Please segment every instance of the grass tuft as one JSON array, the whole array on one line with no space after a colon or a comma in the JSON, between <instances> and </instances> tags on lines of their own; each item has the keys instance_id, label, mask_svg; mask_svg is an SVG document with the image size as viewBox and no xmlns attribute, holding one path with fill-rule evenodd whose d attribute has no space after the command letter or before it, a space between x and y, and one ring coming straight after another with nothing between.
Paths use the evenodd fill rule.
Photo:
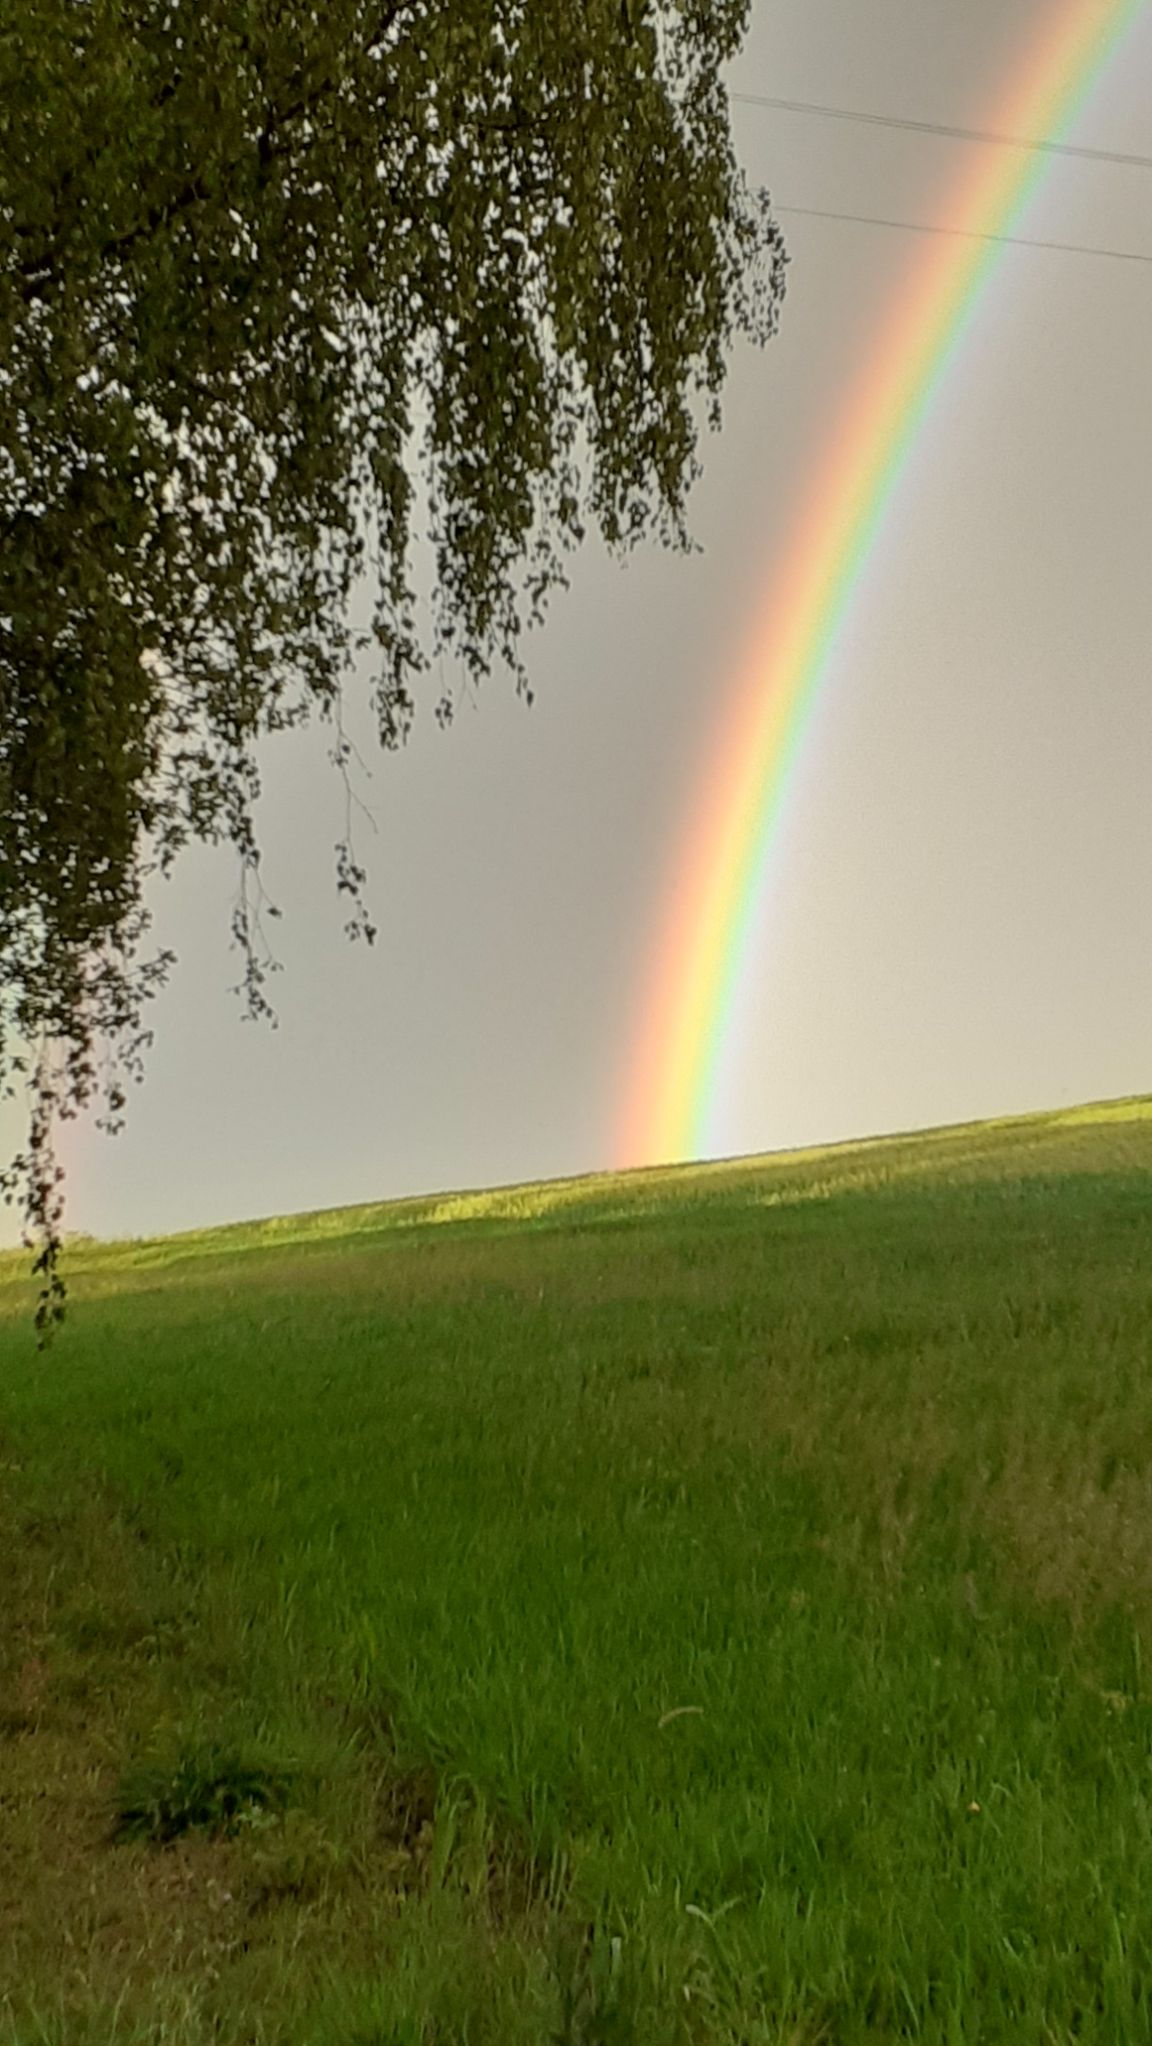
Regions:
<instances>
[{"instance_id":1,"label":"grass tuft","mask_svg":"<svg viewBox=\"0 0 1152 2046\"><path fill-rule=\"evenodd\" d=\"M211 1838L233 1838L245 1826L285 1811L297 1778L294 1771L279 1770L211 1744L184 1752L172 1767L156 1761L139 1763L123 1773L117 1794L114 1838L119 1841L147 1841L164 1847L190 1833L200 1832Z\"/></svg>"}]
</instances>

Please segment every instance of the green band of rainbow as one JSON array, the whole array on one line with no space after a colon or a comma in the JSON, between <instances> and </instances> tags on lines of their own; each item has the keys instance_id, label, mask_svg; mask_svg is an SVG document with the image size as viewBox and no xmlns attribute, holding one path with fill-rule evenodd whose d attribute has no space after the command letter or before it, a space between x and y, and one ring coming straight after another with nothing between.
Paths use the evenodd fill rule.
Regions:
<instances>
[{"instance_id":1,"label":"green band of rainbow","mask_svg":"<svg viewBox=\"0 0 1152 2046\"><path fill-rule=\"evenodd\" d=\"M838 423L778 570L730 698L725 724L684 845L644 995L640 1023L626 1080L618 1147L622 1165L696 1157L707 1149L711 1114L758 919L785 792L820 687L902 473L1004 249L994 242L948 238L921 253ZM1144 0L1062 0L1032 43L988 125L998 132L1056 141L1067 133L1118 44L1144 11ZM1008 234L1052 165L1042 153L994 149L960 187L948 225L978 237Z\"/></svg>"}]
</instances>

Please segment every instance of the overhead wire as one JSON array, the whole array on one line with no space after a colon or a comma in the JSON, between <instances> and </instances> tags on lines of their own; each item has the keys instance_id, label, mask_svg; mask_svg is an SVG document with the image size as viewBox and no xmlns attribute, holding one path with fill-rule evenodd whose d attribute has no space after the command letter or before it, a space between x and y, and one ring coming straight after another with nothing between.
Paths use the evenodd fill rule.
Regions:
<instances>
[{"instance_id":1,"label":"overhead wire","mask_svg":"<svg viewBox=\"0 0 1152 2046\"><path fill-rule=\"evenodd\" d=\"M928 134L971 142L1061 155L1073 158L1123 165L1152 171L1152 156L1037 138L1028 138L946 124L830 106L822 104L733 91L730 95L732 101L771 109Z\"/></svg>"},{"instance_id":2,"label":"overhead wire","mask_svg":"<svg viewBox=\"0 0 1152 2046\"><path fill-rule=\"evenodd\" d=\"M948 236L1028 248L1084 255L1139 264L1152 264L1152 254L1050 240L998 234L833 209L791 205L779 205L773 202L773 213L796 215L897 229L915 233Z\"/></svg>"},{"instance_id":3,"label":"overhead wire","mask_svg":"<svg viewBox=\"0 0 1152 2046\"><path fill-rule=\"evenodd\" d=\"M1152 171L1152 156L1040 139L1006 135L1001 133L756 94L733 92L730 96L735 103L935 135L975 143L1049 153ZM1152 264L1152 253L1073 243L1061 240L998 234L839 209L780 204L772 209L778 213L870 225L920 234L933 234L1146 265Z\"/></svg>"}]
</instances>

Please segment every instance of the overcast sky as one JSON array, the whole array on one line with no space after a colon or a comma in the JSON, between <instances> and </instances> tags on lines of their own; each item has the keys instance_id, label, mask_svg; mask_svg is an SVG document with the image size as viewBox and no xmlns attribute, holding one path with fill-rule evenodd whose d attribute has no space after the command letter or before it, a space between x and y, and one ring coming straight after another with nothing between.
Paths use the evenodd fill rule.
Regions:
<instances>
[{"instance_id":1,"label":"overcast sky","mask_svg":"<svg viewBox=\"0 0 1152 2046\"><path fill-rule=\"evenodd\" d=\"M359 834L379 937L374 951L346 942L331 870L344 809L322 731L269 746L261 821L267 891L278 904L277 1032L241 1020L227 932L235 879L228 855L195 851L156 896L156 935L181 961L152 1017L158 1037L123 1136L68 1135L70 1227L120 1236L424 1191L578 1173L612 1165L647 956L739 649L829 426L907 270L930 244L900 231L782 214L793 259L779 338L733 359L723 433L707 443L691 521L704 553L687 559L646 548L620 567L590 543L532 649L533 709L494 683L442 734L427 711L404 755L380 757L366 715L350 720L373 776L363 787L379 828ZM794 786L743 998L711 1154L750 1152L1152 1090L1152 404L1152 266L1022 249L1008 252L924 431L825 686ZM1054 11L1045 0L756 0L753 32L731 79L734 89L972 127L986 125L1021 52ZM974 145L738 105L733 114L742 160L779 203L943 222ZM1152 253L1152 172L1056 158L1019 233ZM1152 153L1152 8L1084 111L1075 139L1097 147Z\"/></svg>"}]
</instances>

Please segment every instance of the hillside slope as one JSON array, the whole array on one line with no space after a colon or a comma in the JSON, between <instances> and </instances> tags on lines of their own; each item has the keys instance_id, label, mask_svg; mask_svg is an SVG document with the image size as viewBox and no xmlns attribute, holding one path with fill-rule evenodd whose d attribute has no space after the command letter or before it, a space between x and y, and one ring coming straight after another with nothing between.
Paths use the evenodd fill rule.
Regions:
<instances>
[{"instance_id":1,"label":"hillside slope","mask_svg":"<svg viewBox=\"0 0 1152 2046\"><path fill-rule=\"evenodd\" d=\"M47 1357L32 1347L26 1258L0 1263L0 1805L0 2040L361 2045L773 2046L821 2041L1136 2041L1152 2037L1152 1797L1152 1205L1152 1100L1143 1099L772 1157L377 1205L128 1244L72 1246L71 1317Z\"/></svg>"}]
</instances>

